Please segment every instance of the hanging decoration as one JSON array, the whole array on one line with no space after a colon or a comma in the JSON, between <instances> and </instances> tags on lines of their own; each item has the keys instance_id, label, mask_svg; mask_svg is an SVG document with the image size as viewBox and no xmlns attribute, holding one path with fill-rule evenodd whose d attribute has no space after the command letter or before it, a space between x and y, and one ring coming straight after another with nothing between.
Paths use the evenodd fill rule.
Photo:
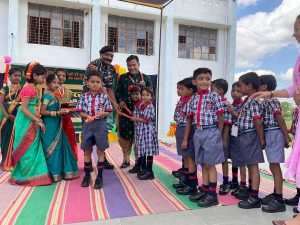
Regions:
<instances>
[{"instance_id":1,"label":"hanging decoration","mask_svg":"<svg viewBox=\"0 0 300 225\"><path fill-rule=\"evenodd\" d=\"M3 74L4 76L3 81L3 85L7 85L8 79L8 73L10 68L10 64L12 60L13 59L9 56L0 56L0 74Z\"/></svg>"}]
</instances>

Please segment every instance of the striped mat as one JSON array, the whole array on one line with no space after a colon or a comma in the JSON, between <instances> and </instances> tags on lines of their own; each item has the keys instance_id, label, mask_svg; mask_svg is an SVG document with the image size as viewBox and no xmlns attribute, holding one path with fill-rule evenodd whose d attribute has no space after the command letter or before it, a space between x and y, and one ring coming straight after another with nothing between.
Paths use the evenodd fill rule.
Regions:
<instances>
[{"instance_id":1,"label":"striped mat","mask_svg":"<svg viewBox=\"0 0 300 225\"><path fill-rule=\"evenodd\" d=\"M178 181L171 175L171 171L178 169L181 165L181 158L176 155L176 148L160 143L160 155L154 158L154 171L156 179L147 181L141 181L137 179L136 175L128 173L127 169L123 170L118 167L122 162L122 155L121 150L118 144L112 143L107 155L109 161L115 165L115 170L104 170L104 188L101 190L94 190L92 186L85 188L80 188L81 180L84 174L83 169L83 155L81 150L78 161L80 172L80 178L72 181L63 181L50 186L36 187L29 187L13 186L8 183L9 174L0 170L0 224L3 225L15 224L19 225L24 224L61 224L90 221L103 220L114 218L127 217L167 212L187 210L199 208L196 204L189 201L187 196L178 196L171 186ZM273 190L273 181L271 176L262 174L260 196L264 196ZM238 203L238 200L229 195L227 196L219 196L220 206L233 205ZM288 183L284 183L284 197L292 197L295 193L295 185ZM222 180L221 167L218 167L218 186ZM92 183L97 176L95 170L92 174ZM201 183L201 172L199 169L198 173L199 183ZM94 151L94 162L96 162L96 152ZM134 159L131 157L131 164L134 164Z\"/></svg>"}]
</instances>

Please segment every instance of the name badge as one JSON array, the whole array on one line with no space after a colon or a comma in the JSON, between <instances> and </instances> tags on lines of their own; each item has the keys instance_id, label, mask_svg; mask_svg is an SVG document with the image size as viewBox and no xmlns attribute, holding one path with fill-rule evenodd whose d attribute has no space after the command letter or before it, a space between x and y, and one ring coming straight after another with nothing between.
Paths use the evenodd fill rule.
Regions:
<instances>
[{"instance_id":1,"label":"name badge","mask_svg":"<svg viewBox=\"0 0 300 225\"><path fill-rule=\"evenodd\" d=\"M238 127L236 125L232 125L231 131L231 135L235 137L238 137Z\"/></svg>"}]
</instances>

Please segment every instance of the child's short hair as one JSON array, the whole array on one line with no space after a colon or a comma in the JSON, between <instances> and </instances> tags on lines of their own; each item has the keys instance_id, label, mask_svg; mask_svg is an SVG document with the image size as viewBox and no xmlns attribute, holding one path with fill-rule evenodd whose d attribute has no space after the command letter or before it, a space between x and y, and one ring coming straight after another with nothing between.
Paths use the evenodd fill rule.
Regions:
<instances>
[{"instance_id":1,"label":"child's short hair","mask_svg":"<svg viewBox=\"0 0 300 225\"><path fill-rule=\"evenodd\" d=\"M11 68L8 73L9 75L10 76L16 72L20 72L22 75L22 71L20 69L16 68Z\"/></svg>"},{"instance_id":2,"label":"child's short hair","mask_svg":"<svg viewBox=\"0 0 300 225\"><path fill-rule=\"evenodd\" d=\"M68 75L66 69L62 68L57 68L54 72L57 76L58 72L64 72L66 75L66 79L68 79Z\"/></svg>"},{"instance_id":3,"label":"child's short hair","mask_svg":"<svg viewBox=\"0 0 300 225\"><path fill-rule=\"evenodd\" d=\"M46 78L46 84L50 84L55 78L59 78L58 77L56 74L52 73L53 74L48 74Z\"/></svg>"},{"instance_id":4,"label":"child's short hair","mask_svg":"<svg viewBox=\"0 0 300 225\"><path fill-rule=\"evenodd\" d=\"M128 92L131 94L132 93L141 93L141 88L136 85L130 85L128 88Z\"/></svg>"},{"instance_id":5,"label":"child's short hair","mask_svg":"<svg viewBox=\"0 0 300 225\"><path fill-rule=\"evenodd\" d=\"M194 94L195 93L197 92L197 89L195 85L194 85L192 81L194 80L192 79L194 78L191 77L183 79L181 85L187 88L188 89L192 89Z\"/></svg>"},{"instance_id":6,"label":"child's short hair","mask_svg":"<svg viewBox=\"0 0 300 225\"><path fill-rule=\"evenodd\" d=\"M228 83L225 79L219 78L221 79L217 79L213 81L212 81L211 85L212 85L223 90L224 94L226 94L228 90Z\"/></svg>"},{"instance_id":7,"label":"child's short hair","mask_svg":"<svg viewBox=\"0 0 300 225\"><path fill-rule=\"evenodd\" d=\"M88 80L93 76L98 76L100 78L101 77L99 72L96 70L92 70L88 72L86 76L86 80Z\"/></svg>"},{"instance_id":8,"label":"child's short hair","mask_svg":"<svg viewBox=\"0 0 300 225\"><path fill-rule=\"evenodd\" d=\"M268 91L272 91L276 89L277 85L277 82L275 76L271 75L264 75L260 76L260 85L267 85L267 89Z\"/></svg>"},{"instance_id":9,"label":"child's short hair","mask_svg":"<svg viewBox=\"0 0 300 225\"><path fill-rule=\"evenodd\" d=\"M195 70L194 69L193 75L193 79L195 79L201 74L210 74L212 77L212 71L208 68L199 68Z\"/></svg>"},{"instance_id":10,"label":"child's short hair","mask_svg":"<svg viewBox=\"0 0 300 225\"><path fill-rule=\"evenodd\" d=\"M181 80L177 82L177 85L182 85L183 84L183 80Z\"/></svg>"},{"instance_id":11,"label":"child's short hair","mask_svg":"<svg viewBox=\"0 0 300 225\"><path fill-rule=\"evenodd\" d=\"M149 87L144 87L142 90L142 92L145 91L151 94L151 97L154 98L155 96L153 88Z\"/></svg>"},{"instance_id":12,"label":"child's short hair","mask_svg":"<svg viewBox=\"0 0 300 225\"><path fill-rule=\"evenodd\" d=\"M237 81L232 84L232 89L235 87L240 87L239 82Z\"/></svg>"},{"instance_id":13,"label":"child's short hair","mask_svg":"<svg viewBox=\"0 0 300 225\"><path fill-rule=\"evenodd\" d=\"M47 69L42 65L37 62L31 62L33 63L28 63L25 69L26 81L30 83L34 83L34 78L33 76L34 74L38 76L42 75L46 75L47 73Z\"/></svg>"},{"instance_id":14,"label":"child's short hair","mask_svg":"<svg viewBox=\"0 0 300 225\"><path fill-rule=\"evenodd\" d=\"M254 72L251 72L247 73L241 76L239 79L241 81L245 84L247 85L251 84L253 88L253 89L257 91L259 89L260 85L260 79L258 75Z\"/></svg>"}]
</instances>

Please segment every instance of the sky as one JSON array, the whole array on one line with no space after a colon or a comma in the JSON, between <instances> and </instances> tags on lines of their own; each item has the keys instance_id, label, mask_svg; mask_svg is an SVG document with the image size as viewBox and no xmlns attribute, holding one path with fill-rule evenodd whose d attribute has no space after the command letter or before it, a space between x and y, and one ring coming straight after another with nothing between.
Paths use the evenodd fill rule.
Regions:
<instances>
[{"instance_id":1,"label":"sky","mask_svg":"<svg viewBox=\"0 0 300 225\"><path fill-rule=\"evenodd\" d=\"M300 46L292 36L293 32L295 18L300 14L300 0L238 0L237 23L237 30L236 75L235 73L236 80L242 74L246 72L253 71L257 72L259 75L264 74L272 74L276 76L279 89L290 86L292 82L293 67L300 52Z\"/></svg>"}]
</instances>

